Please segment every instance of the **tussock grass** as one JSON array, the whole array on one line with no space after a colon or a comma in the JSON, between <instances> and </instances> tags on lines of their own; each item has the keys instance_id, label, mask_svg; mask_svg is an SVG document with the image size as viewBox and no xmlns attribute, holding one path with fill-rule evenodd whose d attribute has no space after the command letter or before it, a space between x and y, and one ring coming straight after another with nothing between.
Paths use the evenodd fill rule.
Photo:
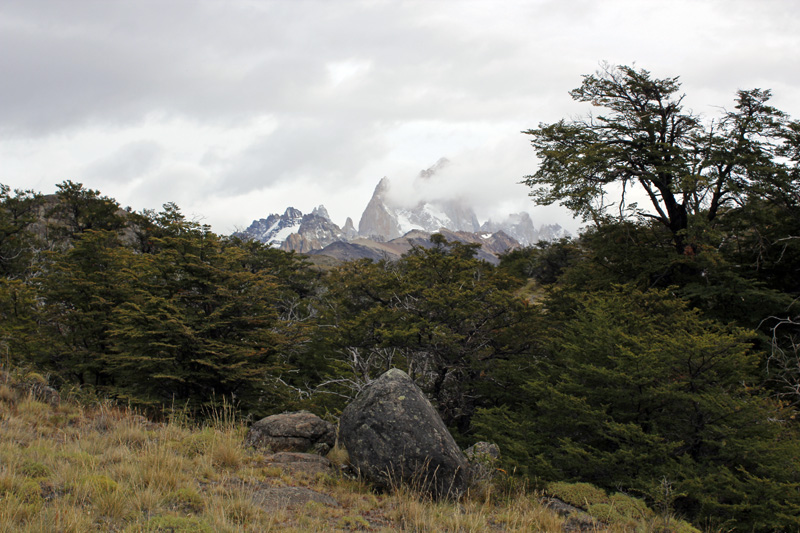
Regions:
<instances>
[{"instance_id":1,"label":"tussock grass","mask_svg":"<svg viewBox=\"0 0 800 533\"><path fill-rule=\"evenodd\" d=\"M374 493L363 481L338 474L338 467L348 462L346 451L336 447L328 456L337 468L329 474L294 473L268 463L262 453L242 447L246 426L224 402L203 427L195 425L179 410L162 423L154 423L129 410L104 402L82 405L70 400L53 406L0 381L0 531L38 532L43 531L83 532L98 531L140 532L155 531L215 532L402 531L415 532L562 531L566 520L541 504L537 495L507 480L475 490L459 503L430 501L403 487L391 494ZM259 503L258 492L266 487L304 487L333 497L340 505L332 506L311 502L297 508L266 509ZM597 531L655 531L641 522L636 524L622 508L638 509L638 501L609 500L597 509L608 516L625 515L625 521Z\"/></svg>"}]
</instances>

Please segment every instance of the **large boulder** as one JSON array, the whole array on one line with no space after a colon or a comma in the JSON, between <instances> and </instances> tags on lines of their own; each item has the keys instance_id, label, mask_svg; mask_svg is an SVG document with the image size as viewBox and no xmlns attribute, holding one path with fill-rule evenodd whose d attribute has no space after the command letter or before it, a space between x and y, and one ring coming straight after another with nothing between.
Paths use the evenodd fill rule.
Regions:
<instances>
[{"instance_id":1,"label":"large boulder","mask_svg":"<svg viewBox=\"0 0 800 533\"><path fill-rule=\"evenodd\" d=\"M273 452L303 452L314 451L323 455L327 453L335 444L336 432L335 427L330 423L307 411L298 411L269 416L254 423L249 429L244 442L245 446L252 446L258 449L267 449Z\"/></svg>"},{"instance_id":2,"label":"large boulder","mask_svg":"<svg viewBox=\"0 0 800 533\"><path fill-rule=\"evenodd\" d=\"M340 440L347 450L352 463L362 475L380 489L390 489L401 483L435 498L458 498L467 489L469 477L467 461L438 414L415 383L401 370L391 369L368 386L343 412L340 419Z\"/></svg>"}]
</instances>

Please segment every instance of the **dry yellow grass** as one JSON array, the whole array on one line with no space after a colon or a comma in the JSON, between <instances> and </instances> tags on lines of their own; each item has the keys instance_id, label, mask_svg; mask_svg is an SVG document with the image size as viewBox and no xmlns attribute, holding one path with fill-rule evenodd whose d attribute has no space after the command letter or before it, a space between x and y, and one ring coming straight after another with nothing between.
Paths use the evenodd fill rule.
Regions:
<instances>
[{"instance_id":1,"label":"dry yellow grass","mask_svg":"<svg viewBox=\"0 0 800 533\"><path fill-rule=\"evenodd\" d=\"M75 532L106 531L135 532L158 531L187 532L214 532L405 531L409 532L562 531L565 520L539 503L537 496L522 490L480 490L458 503L425 501L403 488L392 494L375 494L362 482L334 474L296 474L265 462L264 455L242 447L245 428L227 407L212 416L208 426L194 427L180 416L157 425L132 412L104 403L91 407L66 402L54 407L6 387L0 393L0 531L29 532L52 531ZM257 497L259 489L295 486L331 496L340 505L330 506L312 501L297 508L265 508ZM347 461L346 453L336 448L329 457L336 465ZM613 526L606 531L626 531L625 527Z\"/></svg>"}]
</instances>

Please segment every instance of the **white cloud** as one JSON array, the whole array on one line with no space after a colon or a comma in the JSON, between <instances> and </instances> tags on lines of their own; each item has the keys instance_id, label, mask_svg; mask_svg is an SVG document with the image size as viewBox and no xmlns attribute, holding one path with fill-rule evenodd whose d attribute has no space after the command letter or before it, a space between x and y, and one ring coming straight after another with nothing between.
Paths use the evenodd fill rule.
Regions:
<instances>
[{"instance_id":1,"label":"white cloud","mask_svg":"<svg viewBox=\"0 0 800 533\"><path fill-rule=\"evenodd\" d=\"M306 211L323 202L337 223L350 215L356 222L380 177L389 176L399 189L411 187L418 172L444 156L452 161L437 185L473 201L481 218L501 216L506 211L532 210L534 219L569 221L562 211L533 207L519 181L535 169L534 154L519 131L586 111L566 94L604 60L647 68L657 77L681 75L689 108L713 115L719 106L731 106L737 88L773 88L775 105L800 118L800 4L787 0L678 0L667 3L627 0L405 1L248 1L217 2L188 0L128 2L7 0L0 4L0 49L14 52L0 55L0 183L50 192L64 179L79 181L139 210L173 201L225 233L291 205Z\"/></svg>"}]
</instances>

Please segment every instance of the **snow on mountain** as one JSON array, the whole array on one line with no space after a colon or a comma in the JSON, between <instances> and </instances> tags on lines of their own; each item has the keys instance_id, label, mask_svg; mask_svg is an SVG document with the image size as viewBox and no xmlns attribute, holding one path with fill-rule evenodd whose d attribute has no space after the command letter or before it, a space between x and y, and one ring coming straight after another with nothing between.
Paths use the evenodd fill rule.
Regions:
<instances>
[{"instance_id":1,"label":"snow on mountain","mask_svg":"<svg viewBox=\"0 0 800 533\"><path fill-rule=\"evenodd\" d=\"M322 248L333 242L344 239L344 235L341 229L331 221L325 206L320 205L309 214L304 214L299 210L289 206L282 215L272 214L266 218L255 221L244 231L238 234L288 251L292 250L303 252Z\"/></svg>"},{"instance_id":2,"label":"snow on mountain","mask_svg":"<svg viewBox=\"0 0 800 533\"><path fill-rule=\"evenodd\" d=\"M375 243L388 243L414 232L428 235L439 232L482 243L484 248L497 250L511 248L517 243L530 246L541 240L554 240L568 234L558 224L544 225L537 229L526 212L508 215L502 222L487 221L481 226L473 209L454 198L446 198L448 192L435 183L437 173L449 163L446 159L440 159L434 166L420 172L414 185L419 185L410 199L408 192L405 198L391 190L391 183L387 177L381 179L362 215L357 230L349 217L343 229L333 223L325 207L320 205L307 214L289 206L282 215L274 214L254 222L244 231L239 234L285 250L306 253L321 249L338 242L369 241ZM438 191L429 195L437 198L426 197L425 191Z\"/></svg>"},{"instance_id":3,"label":"snow on mountain","mask_svg":"<svg viewBox=\"0 0 800 533\"><path fill-rule=\"evenodd\" d=\"M386 241L397 238L413 230L420 230L431 233L436 232L444 228L456 231L477 232L480 228L477 218L472 208L462 205L459 201L450 199L445 200L424 198L418 199L411 208L392 195L391 184L388 178L384 177L377 186L370 201L362 215L359 225L359 236ZM446 159L441 159L432 167L419 173L418 179L424 181L435 179L436 172L448 164Z\"/></svg>"},{"instance_id":4,"label":"snow on mountain","mask_svg":"<svg viewBox=\"0 0 800 533\"><path fill-rule=\"evenodd\" d=\"M290 234L297 232L302 221L303 215L301 211L292 207L288 207L282 215L275 214L271 214L265 219L256 220L245 230L239 234L275 247L280 247Z\"/></svg>"}]
</instances>

